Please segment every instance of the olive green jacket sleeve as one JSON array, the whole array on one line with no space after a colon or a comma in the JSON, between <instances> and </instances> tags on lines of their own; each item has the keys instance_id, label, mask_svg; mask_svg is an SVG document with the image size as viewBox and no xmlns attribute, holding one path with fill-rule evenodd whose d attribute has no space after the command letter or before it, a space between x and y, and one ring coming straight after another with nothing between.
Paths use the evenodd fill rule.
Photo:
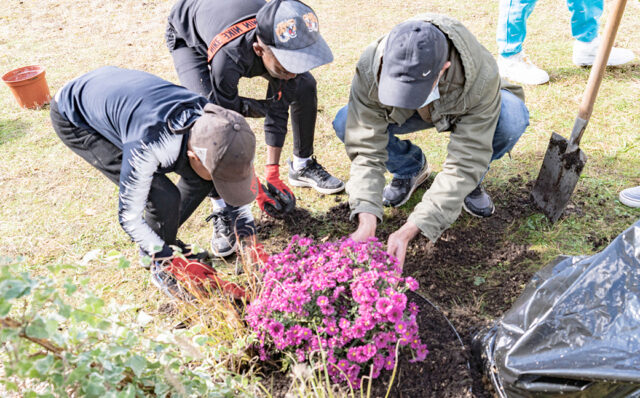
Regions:
<instances>
[{"instance_id":1,"label":"olive green jacket sleeve","mask_svg":"<svg viewBox=\"0 0 640 398\"><path fill-rule=\"evenodd\" d=\"M483 89L478 92L491 93L460 117L453 127L447 149L447 154L441 171L434 180L431 186L424 194L422 200L415 208L408 220L417 225L423 234L432 241L437 240L440 236L457 218L461 211L464 199L477 185L488 168L493 151L492 146L494 133L497 125L501 102L501 96L499 92L500 80L496 75L491 81L478 81L475 85L484 85Z\"/></svg>"},{"instance_id":2,"label":"olive green jacket sleeve","mask_svg":"<svg viewBox=\"0 0 640 398\"><path fill-rule=\"evenodd\" d=\"M386 111L382 105L369 97L369 91L373 85L367 80L373 77L371 73L363 73L359 63L352 83L348 106L348 111L345 134L345 145L347 154L351 160L350 178L346 186L349 197L352 218L357 214L362 212L374 214L381 221L383 213L382 194L385 182L384 174L386 170L385 164L388 158L386 147L388 142L387 127L389 123L386 116Z\"/></svg>"}]
</instances>

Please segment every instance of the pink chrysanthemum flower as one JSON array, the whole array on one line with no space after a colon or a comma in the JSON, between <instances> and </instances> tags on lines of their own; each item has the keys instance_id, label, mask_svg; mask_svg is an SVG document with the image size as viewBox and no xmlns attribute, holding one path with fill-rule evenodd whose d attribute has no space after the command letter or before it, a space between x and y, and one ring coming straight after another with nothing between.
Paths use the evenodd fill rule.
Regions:
<instances>
[{"instance_id":1,"label":"pink chrysanthemum flower","mask_svg":"<svg viewBox=\"0 0 640 398\"><path fill-rule=\"evenodd\" d=\"M372 377L377 378L383 369L391 370L395 365L395 350L398 342L412 352L412 361L424 360L429 350L419 339L416 318L418 307L406 299L405 291L419 288L414 278L402 278L398 261L383 250L382 244L373 238L363 243L347 239L317 245L309 238L294 236L285 251L270 257L263 267L264 280L261 294L247 308L247 323L256 331L260 358L265 361L273 351L280 351L300 362L309 361L315 351L324 350L328 363L328 373L334 382L346 382L356 389L360 387L360 380L373 368Z\"/></svg>"}]
</instances>

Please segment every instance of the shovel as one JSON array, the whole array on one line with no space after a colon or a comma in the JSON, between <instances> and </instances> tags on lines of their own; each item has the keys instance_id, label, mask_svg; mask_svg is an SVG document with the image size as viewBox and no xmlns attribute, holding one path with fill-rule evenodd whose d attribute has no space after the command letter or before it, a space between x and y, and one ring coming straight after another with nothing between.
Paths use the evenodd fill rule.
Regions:
<instances>
[{"instance_id":1,"label":"shovel","mask_svg":"<svg viewBox=\"0 0 640 398\"><path fill-rule=\"evenodd\" d=\"M553 131L536 183L532 191L532 198L553 224L562 214L573 192L587 159L585 153L579 148L579 144L593 110L593 106L604 74L605 69L622 16L627 0L616 0L607 21L603 38L590 74L569 141Z\"/></svg>"}]
</instances>

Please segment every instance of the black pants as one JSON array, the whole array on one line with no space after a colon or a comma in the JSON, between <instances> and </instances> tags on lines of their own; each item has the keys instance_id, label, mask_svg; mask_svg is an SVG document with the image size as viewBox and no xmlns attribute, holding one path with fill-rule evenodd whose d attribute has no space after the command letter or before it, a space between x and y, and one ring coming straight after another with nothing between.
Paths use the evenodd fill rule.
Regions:
<instances>
[{"instance_id":1,"label":"black pants","mask_svg":"<svg viewBox=\"0 0 640 398\"><path fill-rule=\"evenodd\" d=\"M211 190L213 186L212 182L200 178L191 167L186 156L182 152L176 163L175 172L181 176L177 186L164 174L155 174L152 181L144 216L146 222L168 245L176 244L176 237L179 226L186 221ZM59 113L56 101L52 100L50 106L50 114L54 130L66 146L101 172L115 184L119 185L122 156L122 150L109 141L96 131L84 129L76 126Z\"/></svg>"},{"instance_id":2,"label":"black pants","mask_svg":"<svg viewBox=\"0 0 640 398\"><path fill-rule=\"evenodd\" d=\"M311 73L307 72L297 75L294 79L287 81L282 91L285 110L283 117L279 118L272 118L268 113L265 119L265 132L277 130L274 125L284 125L284 134L267 134L265 140L268 146L282 147L284 142L284 135L286 131L286 108L290 108L291 121L293 136L293 154L303 158L310 157L313 153L313 146L317 112L317 93L316 82ZM213 89L209 64L206 56L197 53L195 49L189 47L180 39L176 39L172 44L171 55L181 84L190 90L208 98L213 102L211 94ZM266 98L274 98L282 81L265 76L269 82L269 86Z\"/></svg>"}]
</instances>

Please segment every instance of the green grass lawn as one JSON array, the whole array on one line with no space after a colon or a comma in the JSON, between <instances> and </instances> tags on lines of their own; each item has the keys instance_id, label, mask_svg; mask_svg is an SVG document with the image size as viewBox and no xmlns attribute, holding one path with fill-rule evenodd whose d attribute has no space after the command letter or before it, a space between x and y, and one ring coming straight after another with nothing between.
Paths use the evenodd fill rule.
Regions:
<instances>
[{"instance_id":1,"label":"green grass lawn","mask_svg":"<svg viewBox=\"0 0 640 398\"><path fill-rule=\"evenodd\" d=\"M23 257L26 266L38 272L45 264L78 264L88 252L98 249L102 254L115 250L137 262L137 250L117 223L117 187L64 146L52 130L47 108L40 110L20 110L6 85L0 84L0 256ZM170 55L164 43L164 31L172 0L122 1L2 1L0 9L0 72L35 63L46 67L48 81L52 94L68 80L105 64L148 71L177 83ZM607 70L593 114L580 146L589 157L573 199L582 209L552 225L540 214L513 223L509 238L532 247L541 254L539 267L558 254L591 254L596 249L587 236L610 240L640 217L640 210L625 207L616 200L620 189L640 184L640 57L630 64ZM366 1L311 0L307 3L317 11L323 35L334 52L335 62L312 71L318 82L319 106L315 149L319 161L344 181L349 177L349 161L330 124L335 114L347 101L351 79L362 50L372 41L412 15L428 11L448 14L462 21L492 53L496 53L495 33L498 10L496 1L467 2L436 0L428 2L413 0ZM508 190L511 176L537 175L552 130L568 137L590 72L571 63L572 44L568 11L564 2L540 1L529 20L526 50L534 62L549 72L551 80L547 85L525 88L531 119L531 125L510 156L493 163L486 181L498 191ZM120 271L113 262L90 261L82 271L91 278L90 286L102 295L155 313L165 300L149 282L147 272L136 266ZM615 43L640 55L640 1L630 0ZM211 207L205 202L180 230L181 239L208 248L212 228L203 221ZM410 136L421 146L435 171L441 170L448 137L428 131ZM300 206L319 216L337 204L333 197L325 197L306 189L294 189ZM261 172L265 154L261 120L249 120L258 137L257 170ZM242 82L241 92L259 98L265 94L266 83L256 79ZM283 152L283 160L291 155L292 145L289 137ZM412 206L403 206L398 216L408 216ZM259 209L254 205L254 214L259 218Z\"/></svg>"}]
</instances>

